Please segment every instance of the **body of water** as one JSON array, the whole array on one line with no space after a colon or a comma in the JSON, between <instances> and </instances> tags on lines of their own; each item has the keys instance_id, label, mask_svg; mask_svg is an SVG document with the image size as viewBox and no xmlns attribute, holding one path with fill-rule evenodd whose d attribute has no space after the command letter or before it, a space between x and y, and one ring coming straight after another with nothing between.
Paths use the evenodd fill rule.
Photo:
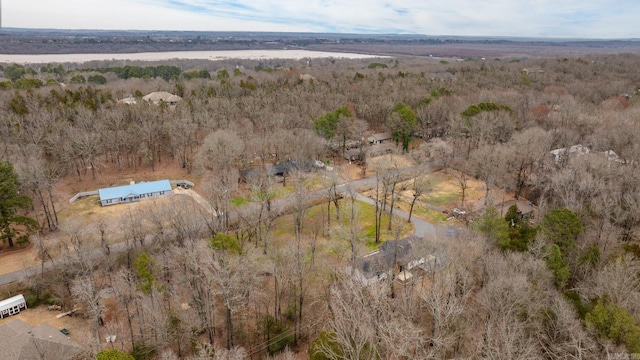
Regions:
<instances>
[{"instance_id":1,"label":"body of water","mask_svg":"<svg viewBox=\"0 0 640 360\"><path fill-rule=\"evenodd\" d=\"M384 58L384 56L350 53L327 52L302 50L224 50L222 51L185 51L163 52L128 53L82 54L0 54L0 63L34 64L63 63L71 62L76 63L99 60L128 60L151 61L158 61L174 59L202 59L214 61L232 59L248 59L252 60L269 59L277 59L332 58L359 59L370 58Z\"/></svg>"}]
</instances>

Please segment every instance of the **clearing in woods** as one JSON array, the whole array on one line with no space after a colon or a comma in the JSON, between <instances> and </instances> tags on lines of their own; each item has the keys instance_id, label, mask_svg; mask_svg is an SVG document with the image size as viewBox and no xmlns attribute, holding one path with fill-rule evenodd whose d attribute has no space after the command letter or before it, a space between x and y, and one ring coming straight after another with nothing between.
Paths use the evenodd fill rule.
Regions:
<instances>
[{"instance_id":1,"label":"clearing in woods","mask_svg":"<svg viewBox=\"0 0 640 360\"><path fill-rule=\"evenodd\" d=\"M150 167L141 167L135 172L128 170L118 170L114 164L101 164L98 168L96 179L92 179L89 170L79 182L77 175L71 174L58 181L54 190L55 201L61 226L64 226L68 219L75 219L87 223L98 218L107 219L114 219L122 214L123 208L119 206L101 207L97 202L98 196L82 197L71 205L68 200L79 192L95 190L111 186L127 185L131 181L149 181L166 179L173 180L188 179L198 184L201 179L193 174L189 174L185 169L180 168L170 161L166 161L156 165L156 170L152 172ZM38 251L32 243L22 246L17 245L11 250L6 244L0 243L0 275L20 270L24 268L39 265ZM55 231L44 235L48 247L55 248L57 243L63 239L60 231ZM128 208L132 211L144 205L144 202L130 204ZM39 222L45 221L42 217L38 217Z\"/></svg>"}]
</instances>

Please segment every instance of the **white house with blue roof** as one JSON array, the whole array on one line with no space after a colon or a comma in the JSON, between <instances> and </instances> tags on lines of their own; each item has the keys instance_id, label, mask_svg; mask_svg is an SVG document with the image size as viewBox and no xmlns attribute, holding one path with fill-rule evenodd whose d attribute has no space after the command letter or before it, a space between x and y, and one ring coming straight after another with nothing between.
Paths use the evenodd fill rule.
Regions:
<instances>
[{"instance_id":1,"label":"white house with blue roof","mask_svg":"<svg viewBox=\"0 0 640 360\"><path fill-rule=\"evenodd\" d=\"M100 199L99 200L102 206L114 205L114 204L135 202L141 200L155 198L172 194L172 188L169 180L158 180L160 181L144 182L122 186L100 189L98 191Z\"/></svg>"}]
</instances>

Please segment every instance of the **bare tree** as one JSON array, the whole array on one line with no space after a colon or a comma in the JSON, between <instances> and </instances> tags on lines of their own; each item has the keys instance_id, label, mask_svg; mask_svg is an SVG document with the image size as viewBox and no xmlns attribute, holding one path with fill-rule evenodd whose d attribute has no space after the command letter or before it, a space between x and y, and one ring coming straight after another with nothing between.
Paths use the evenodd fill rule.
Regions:
<instances>
[{"instance_id":1,"label":"bare tree","mask_svg":"<svg viewBox=\"0 0 640 360\"><path fill-rule=\"evenodd\" d=\"M464 171L466 171L465 167L457 170L453 176L457 180L461 193L461 207L464 208L465 206L466 191L467 191L469 184L470 176Z\"/></svg>"},{"instance_id":2,"label":"bare tree","mask_svg":"<svg viewBox=\"0 0 640 360\"><path fill-rule=\"evenodd\" d=\"M412 214L416 203L424 194L430 190L432 186L428 180L423 177L420 177L419 174L415 174L413 178L412 191L413 192L410 204L410 209L408 218L407 222L411 223Z\"/></svg>"},{"instance_id":3,"label":"bare tree","mask_svg":"<svg viewBox=\"0 0 640 360\"><path fill-rule=\"evenodd\" d=\"M433 344L442 349L449 349L453 344L455 337L456 322L461 315L464 309L464 293L462 297L456 292L456 279L454 274L448 273L435 275L434 280L425 294L421 294L422 299L430 309L433 319L431 335Z\"/></svg>"},{"instance_id":4,"label":"bare tree","mask_svg":"<svg viewBox=\"0 0 640 360\"><path fill-rule=\"evenodd\" d=\"M73 281L72 294L77 301L83 303L88 314L92 320L92 327L94 334L94 339L99 350L103 349L102 348L101 338L99 328L104 325L103 316L104 306L100 304L99 290L96 284L95 279L90 275L80 277Z\"/></svg>"},{"instance_id":5,"label":"bare tree","mask_svg":"<svg viewBox=\"0 0 640 360\"><path fill-rule=\"evenodd\" d=\"M203 216L209 229L211 236L213 236L218 232L227 232L229 229L229 221L231 214L231 202L232 196L238 188L238 183L239 175L237 169L233 168L223 168L214 174L200 186L204 189L204 193L211 206L211 211L207 211L210 209L203 209Z\"/></svg>"},{"instance_id":6,"label":"bare tree","mask_svg":"<svg viewBox=\"0 0 640 360\"><path fill-rule=\"evenodd\" d=\"M41 208L44 214L48 230L56 230L59 224L58 214L54 200L54 196L53 189L60 175L59 171L54 163L47 163L42 157L38 149L33 146L28 149L24 149L24 153L20 160L15 161L16 166L15 168L20 177L22 187L31 193Z\"/></svg>"},{"instance_id":7,"label":"bare tree","mask_svg":"<svg viewBox=\"0 0 640 360\"><path fill-rule=\"evenodd\" d=\"M225 251L221 250L214 250L212 253L213 260L211 265L210 276L209 280L214 287L215 294L221 298L225 313L226 335L226 344L228 351L235 345L233 338L234 331L233 322L233 314L237 306L247 301L249 293L251 289L252 275L248 270L248 264L246 256L233 256Z\"/></svg>"},{"instance_id":8,"label":"bare tree","mask_svg":"<svg viewBox=\"0 0 640 360\"><path fill-rule=\"evenodd\" d=\"M211 277L213 266L212 257L208 255L210 251L203 242L187 241L184 248L175 248L172 250L176 268L181 269L178 273L179 277L178 281L185 285L187 292L190 296L189 303L194 309L198 315L198 326L205 331L210 345L214 345L215 329L215 293L211 285L212 278Z\"/></svg>"},{"instance_id":9,"label":"bare tree","mask_svg":"<svg viewBox=\"0 0 640 360\"><path fill-rule=\"evenodd\" d=\"M337 187L340 179L336 172L331 172L328 177L327 195L328 199L327 204L327 229L330 230L331 226L330 206L333 201L334 205L336 210L336 219L340 219L340 210L339 203L340 197L337 192Z\"/></svg>"},{"instance_id":10,"label":"bare tree","mask_svg":"<svg viewBox=\"0 0 640 360\"><path fill-rule=\"evenodd\" d=\"M538 128L534 128L515 134L502 153L506 170L503 174L506 178L505 183L511 183L516 199L520 196L528 182L529 178L537 165L541 164L543 159L548 156L548 153L551 149L549 145L549 134L543 130Z\"/></svg>"},{"instance_id":11,"label":"bare tree","mask_svg":"<svg viewBox=\"0 0 640 360\"><path fill-rule=\"evenodd\" d=\"M484 206L493 205L493 199L490 199L490 193L496 182L500 177L500 172L502 168L502 158L500 155L501 146L483 146L471 153L469 161L469 167L475 171L473 171L474 175L485 183L485 187Z\"/></svg>"},{"instance_id":12,"label":"bare tree","mask_svg":"<svg viewBox=\"0 0 640 360\"><path fill-rule=\"evenodd\" d=\"M331 314L331 318L328 324L331 334L328 338L332 342L339 344L339 352L330 344L321 343L316 349L329 359L337 359L344 358L353 359L374 358L378 355L375 347L376 341L376 334L379 329L378 322L385 308L386 292L382 284L375 284L371 286L361 284L348 274L344 274L340 280L331 286L329 304L328 304Z\"/></svg>"},{"instance_id":13,"label":"bare tree","mask_svg":"<svg viewBox=\"0 0 640 360\"><path fill-rule=\"evenodd\" d=\"M219 130L212 133L208 134L196 155L197 165L204 169L214 170L227 169L233 166L245 148L244 142L234 131L226 130Z\"/></svg>"},{"instance_id":14,"label":"bare tree","mask_svg":"<svg viewBox=\"0 0 640 360\"><path fill-rule=\"evenodd\" d=\"M349 185L347 188L348 201L345 205L345 213L349 216L343 216L339 226L333 230L335 235L340 239L347 240L350 252L349 261L350 266L355 269L356 265L356 260L361 252L362 243L364 239L362 232L363 230L363 226L359 215L360 209L359 203L356 202L358 195L357 191Z\"/></svg>"}]
</instances>

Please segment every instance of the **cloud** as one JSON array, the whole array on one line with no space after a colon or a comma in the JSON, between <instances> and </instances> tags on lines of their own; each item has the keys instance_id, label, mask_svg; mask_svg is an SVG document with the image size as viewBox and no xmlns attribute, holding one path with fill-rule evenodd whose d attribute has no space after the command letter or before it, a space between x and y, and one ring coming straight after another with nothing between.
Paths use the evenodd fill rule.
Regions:
<instances>
[{"instance_id":1,"label":"cloud","mask_svg":"<svg viewBox=\"0 0 640 360\"><path fill-rule=\"evenodd\" d=\"M440 35L515 36L530 36L596 38L640 37L640 27L635 26L640 14L640 2L633 0L496 0L489 1L463 0L436 1L430 2L410 0L163 0L112 0L108 2L95 0L59 0L55 2L40 0L21 1L17 0L5 0L3 11L3 25L9 27L39 28L172 30L329 32L355 33L398 33Z\"/></svg>"}]
</instances>

